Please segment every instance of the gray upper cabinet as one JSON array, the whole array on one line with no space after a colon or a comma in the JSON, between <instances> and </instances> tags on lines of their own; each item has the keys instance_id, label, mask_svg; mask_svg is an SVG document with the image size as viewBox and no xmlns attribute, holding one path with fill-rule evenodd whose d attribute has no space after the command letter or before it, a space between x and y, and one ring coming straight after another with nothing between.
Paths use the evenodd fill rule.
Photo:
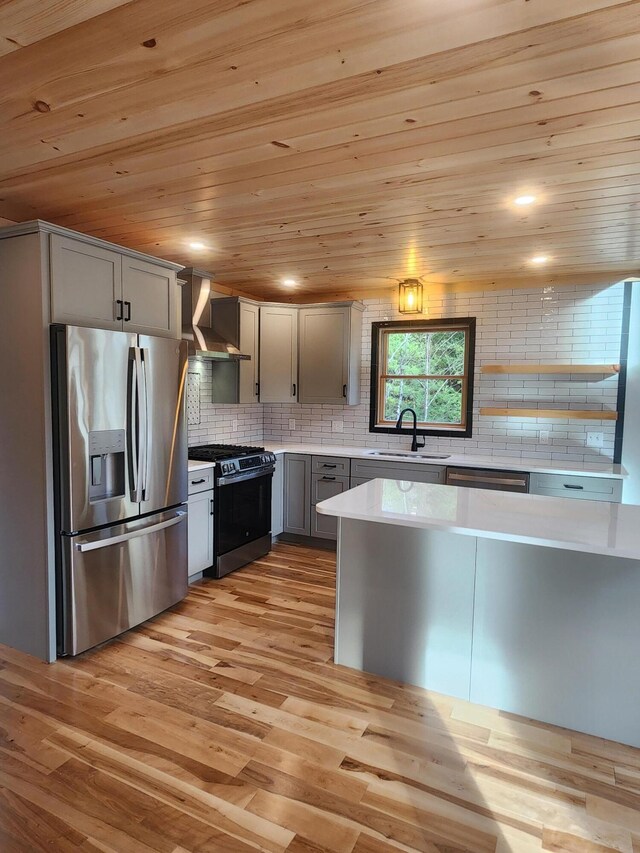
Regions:
<instances>
[{"instance_id":1,"label":"gray upper cabinet","mask_svg":"<svg viewBox=\"0 0 640 853\"><path fill-rule=\"evenodd\" d=\"M159 262L155 263L121 253L113 249L52 232L50 236L51 312L52 322L113 330L125 330L157 336L181 338L180 291L175 270Z\"/></svg>"},{"instance_id":2,"label":"gray upper cabinet","mask_svg":"<svg viewBox=\"0 0 640 853\"><path fill-rule=\"evenodd\" d=\"M94 326L106 329L119 330L123 329L122 276L121 257L119 253L52 233L50 237L50 253L52 318L53 322L71 325Z\"/></svg>"},{"instance_id":3,"label":"gray upper cabinet","mask_svg":"<svg viewBox=\"0 0 640 853\"><path fill-rule=\"evenodd\" d=\"M181 337L179 300L181 295L175 271L149 262L122 255L122 281L124 312L124 330L136 333L145 333L150 335L177 338Z\"/></svg>"},{"instance_id":4,"label":"gray upper cabinet","mask_svg":"<svg viewBox=\"0 0 640 853\"><path fill-rule=\"evenodd\" d=\"M214 331L251 359L245 360L213 363L213 401L220 403L232 403L249 404L259 402L258 390L259 374L259 308L257 303L238 297L223 297L212 300L211 307L211 320Z\"/></svg>"},{"instance_id":5,"label":"gray upper cabinet","mask_svg":"<svg viewBox=\"0 0 640 853\"><path fill-rule=\"evenodd\" d=\"M339 305L320 305L301 308L299 312L299 402L317 404L325 403L355 405L360 402L360 377L362 338L362 313L364 305L350 303Z\"/></svg>"},{"instance_id":6,"label":"gray upper cabinet","mask_svg":"<svg viewBox=\"0 0 640 853\"><path fill-rule=\"evenodd\" d=\"M239 307L239 348L242 353L250 356L250 360L243 360L239 362L239 403L255 403L259 401L259 306L241 299Z\"/></svg>"},{"instance_id":7,"label":"gray upper cabinet","mask_svg":"<svg viewBox=\"0 0 640 853\"><path fill-rule=\"evenodd\" d=\"M260 389L259 400L264 403L289 403L297 401L298 345L298 308L294 307L268 305L260 307L259 384Z\"/></svg>"}]
</instances>

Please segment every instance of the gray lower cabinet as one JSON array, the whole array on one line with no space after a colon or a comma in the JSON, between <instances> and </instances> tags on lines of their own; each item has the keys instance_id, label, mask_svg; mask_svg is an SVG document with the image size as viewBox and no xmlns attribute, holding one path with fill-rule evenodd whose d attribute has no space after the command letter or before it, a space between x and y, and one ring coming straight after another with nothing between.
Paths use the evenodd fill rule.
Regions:
<instances>
[{"instance_id":1,"label":"gray lower cabinet","mask_svg":"<svg viewBox=\"0 0 640 853\"><path fill-rule=\"evenodd\" d=\"M272 510L271 533L273 538L283 532L283 512L284 508L283 504L284 494L284 469L285 463L284 456L281 454L276 456L275 470L272 481Z\"/></svg>"},{"instance_id":2,"label":"gray lower cabinet","mask_svg":"<svg viewBox=\"0 0 640 853\"><path fill-rule=\"evenodd\" d=\"M311 502L311 535L315 537L336 540L337 536L337 517L320 514L316 510L316 504L327 499L342 493L350 488L350 476L343 476L326 473L312 473ZM317 457L313 457L314 463Z\"/></svg>"},{"instance_id":3,"label":"gray lower cabinet","mask_svg":"<svg viewBox=\"0 0 640 853\"><path fill-rule=\"evenodd\" d=\"M378 478L383 479L404 480L427 483L444 483L446 470L445 466L419 464L411 463L398 463L394 462L363 459L352 459L351 466L352 485L358 485L369 480Z\"/></svg>"},{"instance_id":4,"label":"gray lower cabinet","mask_svg":"<svg viewBox=\"0 0 640 853\"><path fill-rule=\"evenodd\" d=\"M360 485L370 482L372 478L368 477L362 477L352 476L350 479L350 485L352 489Z\"/></svg>"},{"instance_id":5,"label":"gray lower cabinet","mask_svg":"<svg viewBox=\"0 0 640 853\"><path fill-rule=\"evenodd\" d=\"M50 262L52 322L116 330L121 330L179 339L181 335L181 295L174 268L169 266L120 253L113 249L54 233L50 235Z\"/></svg>"},{"instance_id":6,"label":"gray lower cabinet","mask_svg":"<svg viewBox=\"0 0 640 853\"><path fill-rule=\"evenodd\" d=\"M581 500L591 500L613 502L620 502L622 498L622 480L613 478L543 473L532 473L530 477L530 493L540 495L569 498Z\"/></svg>"},{"instance_id":7,"label":"gray lower cabinet","mask_svg":"<svg viewBox=\"0 0 640 853\"><path fill-rule=\"evenodd\" d=\"M211 489L190 495L188 501L188 573L190 581L198 578L202 572L212 566L214 559L213 505L215 492Z\"/></svg>"},{"instance_id":8,"label":"gray lower cabinet","mask_svg":"<svg viewBox=\"0 0 640 853\"><path fill-rule=\"evenodd\" d=\"M299 402L317 404L340 404L355 405L360 402L360 378L362 339L362 305L350 303L342 305L318 305L299 309Z\"/></svg>"},{"instance_id":9,"label":"gray lower cabinet","mask_svg":"<svg viewBox=\"0 0 640 853\"><path fill-rule=\"evenodd\" d=\"M283 532L286 533L307 536L311 535L311 456L306 454L291 454L287 453L284 460L284 490L283 513Z\"/></svg>"}]
</instances>

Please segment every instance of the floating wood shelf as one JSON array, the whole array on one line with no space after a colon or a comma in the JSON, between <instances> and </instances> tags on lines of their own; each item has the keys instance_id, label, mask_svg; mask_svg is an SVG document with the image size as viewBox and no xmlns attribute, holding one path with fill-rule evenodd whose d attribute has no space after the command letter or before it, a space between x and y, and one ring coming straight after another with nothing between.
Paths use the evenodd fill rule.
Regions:
<instances>
[{"instance_id":1,"label":"floating wood shelf","mask_svg":"<svg viewBox=\"0 0 640 853\"><path fill-rule=\"evenodd\" d=\"M617 412L608 410L604 411L565 409L508 408L486 407L482 407L479 412L481 416L494 416L505 417L563 419L613 420L617 420L618 416Z\"/></svg>"},{"instance_id":2,"label":"floating wood shelf","mask_svg":"<svg viewBox=\"0 0 640 853\"><path fill-rule=\"evenodd\" d=\"M498 374L599 374L612 375L618 373L621 367L617 364L540 364L528 363L526 364L486 364L481 367L481 373Z\"/></svg>"}]
</instances>

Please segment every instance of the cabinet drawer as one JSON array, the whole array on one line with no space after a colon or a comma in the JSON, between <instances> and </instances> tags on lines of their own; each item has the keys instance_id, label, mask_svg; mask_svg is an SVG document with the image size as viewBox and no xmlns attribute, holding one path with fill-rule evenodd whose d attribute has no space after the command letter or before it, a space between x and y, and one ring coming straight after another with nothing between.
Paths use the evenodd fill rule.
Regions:
<instances>
[{"instance_id":1,"label":"cabinet drawer","mask_svg":"<svg viewBox=\"0 0 640 853\"><path fill-rule=\"evenodd\" d=\"M325 515L318 513L315 507L312 507L311 514L311 536L324 539L337 540L337 517Z\"/></svg>"},{"instance_id":2,"label":"cabinet drawer","mask_svg":"<svg viewBox=\"0 0 640 853\"><path fill-rule=\"evenodd\" d=\"M446 468L442 466L426 465L411 463L402 463L353 459L351 469L353 479L360 479L369 480L377 478L400 480L429 483L444 483Z\"/></svg>"},{"instance_id":3,"label":"cabinet drawer","mask_svg":"<svg viewBox=\"0 0 640 853\"><path fill-rule=\"evenodd\" d=\"M530 480L530 492L536 494L565 497L583 500L595 500L615 502L620 502L622 491L622 481L614 478L588 477L576 475L549 474L543 473L532 473Z\"/></svg>"},{"instance_id":4,"label":"cabinet drawer","mask_svg":"<svg viewBox=\"0 0 640 853\"><path fill-rule=\"evenodd\" d=\"M205 468L207 469L198 470L189 472L188 493L190 495L205 491L213 488L213 468Z\"/></svg>"},{"instance_id":5,"label":"cabinet drawer","mask_svg":"<svg viewBox=\"0 0 640 853\"><path fill-rule=\"evenodd\" d=\"M349 477L344 477L331 474L312 474L312 482L311 503L314 505L324 500L339 494L349 489Z\"/></svg>"},{"instance_id":6,"label":"cabinet drawer","mask_svg":"<svg viewBox=\"0 0 640 853\"><path fill-rule=\"evenodd\" d=\"M349 476L350 468L350 459L343 457L321 456L312 456L312 473L327 473L332 475Z\"/></svg>"}]
</instances>

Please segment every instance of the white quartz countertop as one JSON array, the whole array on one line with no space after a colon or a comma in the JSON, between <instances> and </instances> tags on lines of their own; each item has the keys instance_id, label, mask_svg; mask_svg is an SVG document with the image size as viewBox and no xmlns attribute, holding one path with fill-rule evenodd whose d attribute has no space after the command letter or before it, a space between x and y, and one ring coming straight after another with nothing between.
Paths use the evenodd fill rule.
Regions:
<instances>
[{"instance_id":1,"label":"white quartz countertop","mask_svg":"<svg viewBox=\"0 0 640 853\"><path fill-rule=\"evenodd\" d=\"M640 506L594 501L576 501L559 498L507 492L470 489L444 485L376 479L317 504L316 509L319 513L349 519L443 531L575 551L592 553L640 560Z\"/></svg>"},{"instance_id":2,"label":"white quartz countertop","mask_svg":"<svg viewBox=\"0 0 640 853\"><path fill-rule=\"evenodd\" d=\"M428 447L413 456L394 456L391 450L388 455L379 455L378 448L307 444L279 444L270 442L265 444L265 449L276 454L295 453L329 456L339 456L401 463L406 462L435 466L455 466L543 473L553 473L620 478L626 477L626 473L622 466L611 463L596 464L543 459L520 458L459 454L454 453L444 459L426 459L419 456L420 452L430 452ZM372 450L376 451L374 456Z\"/></svg>"},{"instance_id":3,"label":"white quartz countertop","mask_svg":"<svg viewBox=\"0 0 640 853\"><path fill-rule=\"evenodd\" d=\"M213 467L213 463L206 461L188 460L188 471L190 472L207 469Z\"/></svg>"}]
</instances>

